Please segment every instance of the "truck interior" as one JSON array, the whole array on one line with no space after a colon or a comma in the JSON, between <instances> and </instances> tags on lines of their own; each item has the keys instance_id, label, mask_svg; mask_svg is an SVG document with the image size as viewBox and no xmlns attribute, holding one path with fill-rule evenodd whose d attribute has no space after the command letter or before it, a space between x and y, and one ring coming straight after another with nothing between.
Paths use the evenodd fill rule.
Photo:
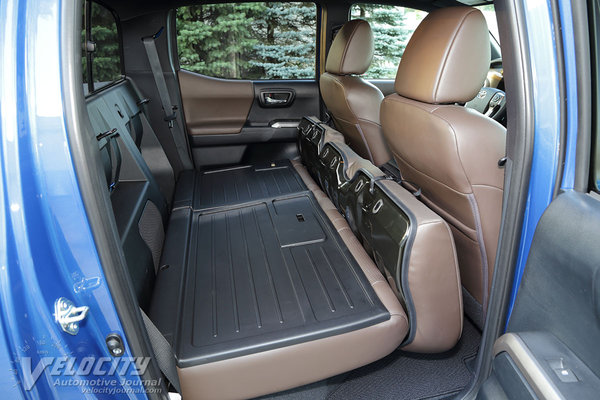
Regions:
<instances>
[{"instance_id":1,"label":"truck interior","mask_svg":"<svg viewBox=\"0 0 600 400\"><path fill-rule=\"evenodd\" d=\"M195 2L176 0L87 1L72 13L81 26L80 81L81 146L86 155L89 188L96 197L95 219L117 242L104 268L120 315L128 323L130 345L142 354L168 346L166 361L156 361L172 393L179 392L184 399L326 399L440 399L467 393L483 365L481 350L492 351L483 330L502 325L504 316L494 304L493 287L507 285L498 242L509 211L507 179L517 168L507 155L523 138L508 139L506 126L517 127L519 91L507 103L508 84L519 87L514 37L507 17L499 36L494 5L488 1L408 0L354 3L344 0L325 0L312 3ZM268 39L248 54L237 38L250 30ZM235 45L229 64L213 55ZM298 54L308 54L309 65L296 66ZM400 52L390 59L381 54L389 50ZM385 46L386 40L398 41L402 46ZM274 61L274 48L286 55ZM381 21L376 18L382 9L389 11ZM515 11L504 5L505 16Z\"/></svg>"}]
</instances>

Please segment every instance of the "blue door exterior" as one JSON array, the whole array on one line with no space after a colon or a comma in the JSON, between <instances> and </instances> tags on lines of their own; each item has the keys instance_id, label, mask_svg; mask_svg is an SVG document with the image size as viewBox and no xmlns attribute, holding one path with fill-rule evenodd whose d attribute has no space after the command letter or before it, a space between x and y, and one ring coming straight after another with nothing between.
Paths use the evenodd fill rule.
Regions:
<instances>
[{"instance_id":1,"label":"blue door exterior","mask_svg":"<svg viewBox=\"0 0 600 400\"><path fill-rule=\"evenodd\" d=\"M75 2L62 0L1 0L0 5L0 169L0 349L0 385L5 398L60 399L98 398L147 398L141 380L135 370L141 366L135 363L107 285L77 181L66 130L64 98L61 89L63 65L60 54L61 39L65 6L72 7ZM530 185L512 296L514 303L537 222L550 202L557 179L562 179L561 187L565 190L573 190L575 151L577 136L577 101L573 29L569 1L559 1L561 16L563 54L558 55L550 4L545 0L529 0L524 4L534 85L535 140ZM89 306L88 317L81 323L78 335L66 334L54 320L55 301L62 297L69 299L77 306ZM560 121L558 57L564 57L568 121L564 175L557 178L560 146ZM122 357L112 357L104 341L111 332L123 337L125 351ZM67 383L65 369L86 371L90 363L105 375L75 373ZM108 373L116 362L119 367L117 372ZM107 360L100 368L97 363L100 359ZM76 360L72 366L65 360Z\"/></svg>"}]
</instances>

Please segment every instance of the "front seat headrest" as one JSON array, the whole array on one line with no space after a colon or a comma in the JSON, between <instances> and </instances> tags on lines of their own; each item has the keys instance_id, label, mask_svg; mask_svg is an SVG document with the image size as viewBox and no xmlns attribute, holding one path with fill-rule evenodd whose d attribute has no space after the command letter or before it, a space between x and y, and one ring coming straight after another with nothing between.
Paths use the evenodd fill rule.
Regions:
<instances>
[{"instance_id":1,"label":"front seat headrest","mask_svg":"<svg viewBox=\"0 0 600 400\"><path fill-rule=\"evenodd\" d=\"M373 34L368 21L357 19L348 22L343 26L337 34L330 48L327 59L325 68L327 72L338 75L364 74L370 66L373 57L374 47Z\"/></svg>"},{"instance_id":2,"label":"front seat headrest","mask_svg":"<svg viewBox=\"0 0 600 400\"><path fill-rule=\"evenodd\" d=\"M464 103L474 98L484 83L490 64L490 39L486 22L482 12L471 7L450 7L434 10L421 22L411 38L403 54L397 73L394 90L401 96L422 102L435 104Z\"/></svg>"}]
</instances>

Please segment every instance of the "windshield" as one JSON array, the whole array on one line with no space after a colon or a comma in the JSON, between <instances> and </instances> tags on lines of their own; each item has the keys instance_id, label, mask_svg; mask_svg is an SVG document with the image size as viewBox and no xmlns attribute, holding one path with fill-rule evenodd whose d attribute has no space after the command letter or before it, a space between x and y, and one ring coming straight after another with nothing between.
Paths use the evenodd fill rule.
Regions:
<instances>
[{"instance_id":1,"label":"windshield","mask_svg":"<svg viewBox=\"0 0 600 400\"><path fill-rule=\"evenodd\" d=\"M497 43L500 44L499 36L498 32L498 28L495 9L493 5L484 5L475 7L481 11L482 11L487 23L489 31Z\"/></svg>"}]
</instances>

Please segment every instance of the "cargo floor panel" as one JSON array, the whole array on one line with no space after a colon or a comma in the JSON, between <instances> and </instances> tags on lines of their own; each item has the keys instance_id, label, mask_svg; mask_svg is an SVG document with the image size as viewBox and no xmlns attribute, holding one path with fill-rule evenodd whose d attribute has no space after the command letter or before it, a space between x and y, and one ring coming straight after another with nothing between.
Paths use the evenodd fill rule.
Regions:
<instances>
[{"instance_id":1,"label":"cargo floor panel","mask_svg":"<svg viewBox=\"0 0 600 400\"><path fill-rule=\"evenodd\" d=\"M196 211L193 218L179 330L176 346L179 367L190 366L258 352L343 333L369 326L389 319L389 314L380 302L360 268L318 206L311 193L300 193L281 197L225 209Z\"/></svg>"},{"instance_id":2,"label":"cargo floor panel","mask_svg":"<svg viewBox=\"0 0 600 400\"><path fill-rule=\"evenodd\" d=\"M198 210L241 204L278 197L284 195L308 191L306 187L288 159L264 164L248 165L204 171L196 171L183 177L178 184L186 187L178 188L179 192L175 200L175 207L186 205Z\"/></svg>"}]
</instances>

